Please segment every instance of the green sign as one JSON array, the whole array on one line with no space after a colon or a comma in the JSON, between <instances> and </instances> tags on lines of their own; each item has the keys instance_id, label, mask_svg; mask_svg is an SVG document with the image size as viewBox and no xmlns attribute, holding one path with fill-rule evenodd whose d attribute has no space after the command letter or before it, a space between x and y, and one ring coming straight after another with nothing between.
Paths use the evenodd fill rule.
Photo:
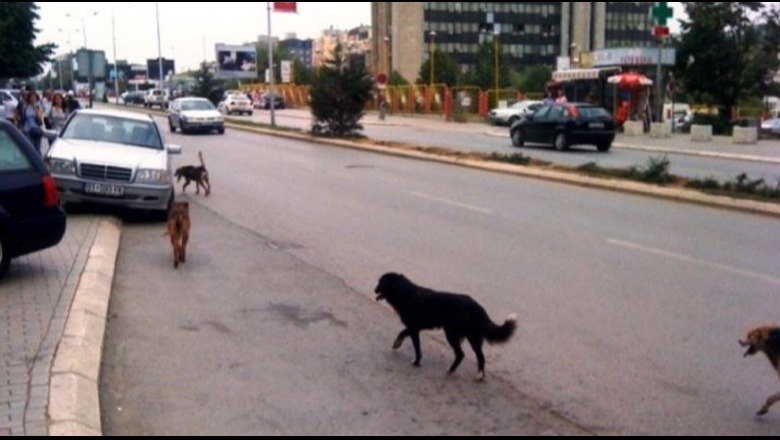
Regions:
<instances>
[{"instance_id":1,"label":"green sign","mask_svg":"<svg viewBox=\"0 0 780 440\"><path fill-rule=\"evenodd\" d=\"M674 18L674 10L668 6L668 2L656 2L654 6L651 11L651 14L655 21L656 25L664 27L668 26L668 20Z\"/></svg>"}]
</instances>

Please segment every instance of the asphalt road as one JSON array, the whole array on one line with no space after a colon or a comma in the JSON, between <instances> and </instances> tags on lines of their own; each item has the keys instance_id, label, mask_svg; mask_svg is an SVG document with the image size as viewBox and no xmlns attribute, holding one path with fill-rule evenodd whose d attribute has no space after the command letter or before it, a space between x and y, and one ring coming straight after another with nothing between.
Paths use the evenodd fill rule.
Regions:
<instances>
[{"instance_id":1,"label":"asphalt road","mask_svg":"<svg viewBox=\"0 0 780 440\"><path fill-rule=\"evenodd\" d=\"M626 168L633 166L645 166L651 158L660 158L665 154L615 148L608 154L599 153L594 147L576 146L569 152L558 152L549 147L539 146L529 146L521 149L513 148L508 133L508 128L484 126L484 130L475 131L473 127L464 127L457 124L450 124L440 129L441 124L431 124L431 127L415 126L384 126L372 124L365 124L365 134L372 139L383 141L404 143L426 147L442 147L460 151L509 154L520 153L537 159L568 166L576 167L593 162L605 167ZM754 179L762 178L772 183L780 182L780 165L710 158L676 154L670 154L671 172L681 176L696 178L704 178L713 177L722 181L728 181L745 172ZM310 127L310 121L302 118L299 111L282 110L277 113L277 120L280 125L303 129ZM257 111L251 119L257 122L269 122L268 111ZM502 138L495 135L505 131L507 135ZM240 120L249 120L249 116L237 117Z\"/></svg>"},{"instance_id":2,"label":"asphalt road","mask_svg":"<svg viewBox=\"0 0 780 440\"><path fill-rule=\"evenodd\" d=\"M780 223L773 219L308 144L230 131L223 137L167 135L169 142L185 145L185 156L177 164L197 163L197 151L204 151L215 191L209 199L195 198L194 223L205 225L193 243L193 263L180 273L169 272L162 226L131 226L123 244L108 343L107 384L115 400L104 399L104 413L114 405L121 427L155 418L165 427L187 419L201 422L189 430L156 430L152 433L221 432L239 432L217 422L237 416L219 408L234 400L261 424L285 433L315 432L383 432L390 425L348 425L359 405L345 407L344 424L279 426L259 420L249 395L266 399L246 384L274 380L264 405L301 392L288 377L303 377L301 388L321 398L346 403L357 388L378 405L368 412L386 410L395 421L419 412L441 432L454 433L491 414L494 432L510 433L508 415L493 407L452 430L439 429L466 411L458 399L482 395L476 406L509 402L515 396L525 396L595 434L662 435L780 435L780 412L760 421L752 417L765 398L780 387L766 359L744 360L737 340L754 325L777 321ZM520 313L520 334L511 344L488 351L489 390L503 392L494 400L467 384L475 367L472 353L455 383L440 378L452 355L426 337L423 373L403 370L411 357L410 346L394 357L385 350L398 325L392 311L370 302L377 278L386 271L402 271L419 284L475 295L497 322L512 312ZM315 343L306 336L276 347L259 335L273 341L279 324L270 318L238 320L242 310L259 310L264 314L322 317ZM283 259L306 265L307 275L271 261L252 238L259 237ZM367 375L356 388L350 379L308 388L318 374ZM362 305L343 313L324 292L346 295ZM281 416L288 407L284 403L265 412L272 422L309 419ZM352 349L348 334L356 335L375 351ZM528 419L545 427L544 412L535 411ZM382 386L383 368L392 370L392 385ZM297 286L288 305L282 286ZM430 404L423 395L445 398L443 405ZM219 415L210 426L206 417L210 407ZM302 412L318 413L304 399ZM299 362L301 354L324 361ZM230 370L234 364L242 371L240 381ZM483 425L473 425L474 431L493 433Z\"/></svg>"}]
</instances>

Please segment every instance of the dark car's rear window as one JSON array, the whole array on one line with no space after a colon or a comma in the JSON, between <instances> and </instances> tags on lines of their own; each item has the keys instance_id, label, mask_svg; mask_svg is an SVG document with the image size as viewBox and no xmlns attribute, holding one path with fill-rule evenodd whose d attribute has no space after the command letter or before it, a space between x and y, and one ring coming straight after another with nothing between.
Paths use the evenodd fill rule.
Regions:
<instances>
[{"instance_id":1,"label":"dark car's rear window","mask_svg":"<svg viewBox=\"0 0 780 440\"><path fill-rule=\"evenodd\" d=\"M582 118L587 119L607 119L612 117L605 109L598 107L579 107L578 110Z\"/></svg>"},{"instance_id":2,"label":"dark car's rear window","mask_svg":"<svg viewBox=\"0 0 780 440\"><path fill-rule=\"evenodd\" d=\"M0 173L32 171L33 167L31 162L23 152L20 145L19 146L9 133L4 130L0 129Z\"/></svg>"}]
</instances>

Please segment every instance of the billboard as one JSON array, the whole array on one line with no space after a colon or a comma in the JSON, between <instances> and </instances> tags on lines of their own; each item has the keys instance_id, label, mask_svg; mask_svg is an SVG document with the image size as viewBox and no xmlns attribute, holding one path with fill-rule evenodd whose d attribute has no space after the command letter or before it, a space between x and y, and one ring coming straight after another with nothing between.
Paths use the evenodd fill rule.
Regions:
<instances>
[{"instance_id":1,"label":"billboard","mask_svg":"<svg viewBox=\"0 0 780 440\"><path fill-rule=\"evenodd\" d=\"M159 63L159 59L147 59L147 67L148 79L154 81L160 80ZM175 68L175 61L163 58L163 81L168 75L172 76L176 73Z\"/></svg>"},{"instance_id":2,"label":"billboard","mask_svg":"<svg viewBox=\"0 0 780 440\"><path fill-rule=\"evenodd\" d=\"M128 76L127 76L129 84L138 85L143 84L147 82L147 66L143 65L131 65L130 67Z\"/></svg>"},{"instance_id":3,"label":"billboard","mask_svg":"<svg viewBox=\"0 0 780 440\"><path fill-rule=\"evenodd\" d=\"M220 44L216 44L216 56L218 67L217 74L217 78L222 79L253 79L257 78L257 53L255 45L243 46L235 46Z\"/></svg>"}]
</instances>

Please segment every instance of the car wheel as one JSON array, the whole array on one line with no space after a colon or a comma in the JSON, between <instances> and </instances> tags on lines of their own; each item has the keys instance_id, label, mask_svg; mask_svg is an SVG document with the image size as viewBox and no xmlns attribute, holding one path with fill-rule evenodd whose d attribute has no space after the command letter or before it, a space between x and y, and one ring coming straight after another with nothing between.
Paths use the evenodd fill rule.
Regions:
<instances>
[{"instance_id":1,"label":"car wheel","mask_svg":"<svg viewBox=\"0 0 780 440\"><path fill-rule=\"evenodd\" d=\"M610 143L604 143L597 145L598 152L609 152L612 146L612 144Z\"/></svg>"},{"instance_id":2,"label":"car wheel","mask_svg":"<svg viewBox=\"0 0 780 440\"><path fill-rule=\"evenodd\" d=\"M567 134L563 132L559 132L556 136L554 142L554 146L556 150L561 151L567 151L569 148L569 140Z\"/></svg>"},{"instance_id":3,"label":"car wheel","mask_svg":"<svg viewBox=\"0 0 780 440\"><path fill-rule=\"evenodd\" d=\"M183 122L180 125L181 130L182 134L186 135L189 134L190 131L189 130Z\"/></svg>"},{"instance_id":4,"label":"car wheel","mask_svg":"<svg viewBox=\"0 0 780 440\"><path fill-rule=\"evenodd\" d=\"M221 128L217 130L218 134L223 135L225 134L225 128Z\"/></svg>"},{"instance_id":5,"label":"car wheel","mask_svg":"<svg viewBox=\"0 0 780 440\"><path fill-rule=\"evenodd\" d=\"M512 116L508 121L508 123L510 127L514 125L514 124L520 120L517 116Z\"/></svg>"},{"instance_id":6,"label":"car wheel","mask_svg":"<svg viewBox=\"0 0 780 440\"><path fill-rule=\"evenodd\" d=\"M254 112L250 112L247 114L251 117L253 117Z\"/></svg>"},{"instance_id":7,"label":"car wheel","mask_svg":"<svg viewBox=\"0 0 780 440\"><path fill-rule=\"evenodd\" d=\"M176 128L173 123L171 119L169 119L169 129L171 133L176 133Z\"/></svg>"},{"instance_id":8,"label":"car wheel","mask_svg":"<svg viewBox=\"0 0 780 440\"><path fill-rule=\"evenodd\" d=\"M524 140L522 132L523 131L519 128L511 132L511 138L513 146L519 148L524 146Z\"/></svg>"},{"instance_id":9,"label":"car wheel","mask_svg":"<svg viewBox=\"0 0 780 440\"><path fill-rule=\"evenodd\" d=\"M4 234L0 230L0 280L4 277L7 272L10 265L11 256L9 247L8 240Z\"/></svg>"}]
</instances>

